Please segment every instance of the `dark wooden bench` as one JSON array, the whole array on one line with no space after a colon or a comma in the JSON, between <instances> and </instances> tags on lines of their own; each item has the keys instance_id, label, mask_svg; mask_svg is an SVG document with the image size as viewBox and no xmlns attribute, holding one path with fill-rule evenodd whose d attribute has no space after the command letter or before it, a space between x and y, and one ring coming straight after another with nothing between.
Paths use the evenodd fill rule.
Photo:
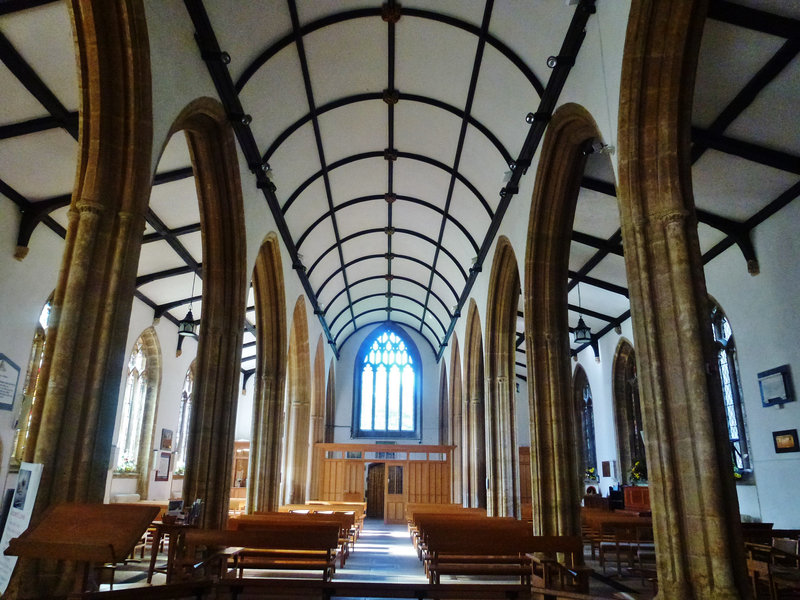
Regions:
<instances>
[{"instance_id":1,"label":"dark wooden bench","mask_svg":"<svg viewBox=\"0 0 800 600\"><path fill-rule=\"evenodd\" d=\"M188 580L198 573L213 577L226 577L232 574L241 577L244 569L281 570L320 570L323 581L329 581L335 570L335 564L339 542L339 524L310 523L303 525L285 523L268 525L248 530L211 530L205 529L187 530L175 561L174 576L177 580Z\"/></svg>"}]
</instances>

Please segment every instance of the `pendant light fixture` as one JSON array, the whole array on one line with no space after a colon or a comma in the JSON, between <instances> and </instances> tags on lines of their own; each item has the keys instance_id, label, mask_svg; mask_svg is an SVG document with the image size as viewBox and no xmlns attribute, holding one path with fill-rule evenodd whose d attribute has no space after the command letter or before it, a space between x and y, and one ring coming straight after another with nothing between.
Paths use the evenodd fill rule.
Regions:
<instances>
[{"instance_id":1,"label":"pendant light fixture","mask_svg":"<svg viewBox=\"0 0 800 600\"><path fill-rule=\"evenodd\" d=\"M186 315L178 324L178 339L176 351L176 357L180 356L182 352L182 345L184 338L188 337L197 338L197 324L194 319L192 311L192 304L194 293L196 277L196 270L193 275L192 289L190 299L189 308Z\"/></svg>"},{"instance_id":2,"label":"pendant light fixture","mask_svg":"<svg viewBox=\"0 0 800 600\"><path fill-rule=\"evenodd\" d=\"M586 325L582 317L579 312L579 320L577 325L573 331L574 337L574 342L577 344L591 343L592 340L590 328ZM577 285L578 290L579 310L581 307L580 285L579 281Z\"/></svg>"}]
</instances>

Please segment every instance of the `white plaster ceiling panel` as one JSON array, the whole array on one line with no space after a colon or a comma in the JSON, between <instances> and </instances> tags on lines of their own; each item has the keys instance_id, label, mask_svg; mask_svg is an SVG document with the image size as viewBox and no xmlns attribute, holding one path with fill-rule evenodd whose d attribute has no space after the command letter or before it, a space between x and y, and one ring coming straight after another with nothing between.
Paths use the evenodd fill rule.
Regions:
<instances>
[{"instance_id":1,"label":"white plaster ceiling panel","mask_svg":"<svg viewBox=\"0 0 800 600\"><path fill-rule=\"evenodd\" d=\"M462 0L417 0L409 2L402 2L403 8L414 8L427 11L430 11L453 17L477 27L481 25L484 9L484 3L476 1L466 2Z\"/></svg>"},{"instance_id":2,"label":"white plaster ceiling panel","mask_svg":"<svg viewBox=\"0 0 800 600\"><path fill-rule=\"evenodd\" d=\"M462 120L448 111L420 102L408 101L401 99L395 107L395 134L394 141L397 151L419 154L432 158L451 167L454 159L454 150L459 134ZM463 109L463 105L456 108Z\"/></svg>"},{"instance_id":3,"label":"white plaster ceiling panel","mask_svg":"<svg viewBox=\"0 0 800 600\"><path fill-rule=\"evenodd\" d=\"M419 327L420 319L422 318L423 308L416 303L402 298L396 298L392 300L392 308L395 309L405 311L403 314L414 317L417 319L416 327Z\"/></svg>"},{"instance_id":4,"label":"white plaster ceiling panel","mask_svg":"<svg viewBox=\"0 0 800 600\"><path fill-rule=\"evenodd\" d=\"M477 47L477 37L462 30L426 19L404 16L396 25L396 87L402 93L411 93L432 97L463 109L468 90L470 77Z\"/></svg>"},{"instance_id":5,"label":"white plaster ceiling panel","mask_svg":"<svg viewBox=\"0 0 800 600\"><path fill-rule=\"evenodd\" d=\"M182 168L191 167L191 159L186 138L184 132L177 132L170 137L165 146L159 159L158 165L156 169L156 173L163 173Z\"/></svg>"},{"instance_id":6,"label":"white plaster ceiling panel","mask_svg":"<svg viewBox=\"0 0 800 600\"><path fill-rule=\"evenodd\" d=\"M244 111L252 115L253 119L250 128L263 151L284 129L309 112L297 50L295 44L290 44L273 57L256 72L241 91L239 95Z\"/></svg>"},{"instance_id":7,"label":"white plaster ceiling panel","mask_svg":"<svg viewBox=\"0 0 800 600\"><path fill-rule=\"evenodd\" d=\"M347 268L347 272L349 280L361 279L365 277L382 276L386 274L387 270L387 261L381 254L380 257L373 258L361 261L355 265Z\"/></svg>"},{"instance_id":8,"label":"white plaster ceiling panel","mask_svg":"<svg viewBox=\"0 0 800 600\"><path fill-rule=\"evenodd\" d=\"M387 203L382 199L378 200L373 200L347 206L336 211L336 217L340 238L344 238L359 231L381 225L385 226L388 222L388 216Z\"/></svg>"},{"instance_id":9,"label":"white plaster ceiling panel","mask_svg":"<svg viewBox=\"0 0 800 600\"><path fill-rule=\"evenodd\" d=\"M329 171L329 177L334 204L362 196L386 193L387 169L386 162L382 157L362 160L347 164Z\"/></svg>"},{"instance_id":10,"label":"white plaster ceiling panel","mask_svg":"<svg viewBox=\"0 0 800 600\"><path fill-rule=\"evenodd\" d=\"M797 96L795 90L800 90L800 59L796 58L758 95L754 101L725 131L726 136L763 145L772 149L800 155L800 137L797 124Z\"/></svg>"},{"instance_id":11,"label":"white plaster ceiling panel","mask_svg":"<svg viewBox=\"0 0 800 600\"><path fill-rule=\"evenodd\" d=\"M341 159L366 152L381 151L386 147L386 141L388 117L385 103L379 100L373 100L348 105L322 114L319 118L319 122L326 163L330 165Z\"/></svg>"},{"instance_id":12,"label":"white plaster ceiling panel","mask_svg":"<svg viewBox=\"0 0 800 600\"><path fill-rule=\"evenodd\" d=\"M455 289L455 294L447 287L447 295L440 296L445 302L449 302L449 299L457 300L457 296L461 291L466 280L464 276L450 257L440 251L436 267L437 272ZM467 271L468 265L463 267Z\"/></svg>"},{"instance_id":13,"label":"white plaster ceiling panel","mask_svg":"<svg viewBox=\"0 0 800 600\"><path fill-rule=\"evenodd\" d=\"M250 346L242 349L242 357L244 361L249 358L252 359L256 358L256 350L257 352L256 346Z\"/></svg>"},{"instance_id":14,"label":"white plaster ceiling panel","mask_svg":"<svg viewBox=\"0 0 800 600\"><path fill-rule=\"evenodd\" d=\"M406 326L410 330L418 333L419 327L419 321L413 317L402 313L393 312L391 316L392 321ZM426 331L425 333L430 333Z\"/></svg>"},{"instance_id":15,"label":"white plaster ceiling panel","mask_svg":"<svg viewBox=\"0 0 800 600\"><path fill-rule=\"evenodd\" d=\"M396 278L391 282L392 294L400 294L423 300L424 296L425 290L412 282ZM424 285L424 282L418 282L421 283Z\"/></svg>"},{"instance_id":16,"label":"white plaster ceiling panel","mask_svg":"<svg viewBox=\"0 0 800 600\"><path fill-rule=\"evenodd\" d=\"M200 222L199 209L194 178L192 177L158 185L152 186L149 206L164 223L171 229Z\"/></svg>"},{"instance_id":17,"label":"white plaster ceiling panel","mask_svg":"<svg viewBox=\"0 0 800 600\"><path fill-rule=\"evenodd\" d=\"M346 21L325 27L307 35L303 38L315 103L319 107L329 102L354 94L379 91L385 88L388 80L387 65L387 40L386 25L379 16ZM335 57L335 68L331 68L331 57Z\"/></svg>"},{"instance_id":18,"label":"white plaster ceiling panel","mask_svg":"<svg viewBox=\"0 0 800 600\"><path fill-rule=\"evenodd\" d=\"M72 192L76 169L78 145L73 138L62 129L54 129L4 140L0 146L0 178L29 200L34 201Z\"/></svg>"},{"instance_id":19,"label":"white plaster ceiling panel","mask_svg":"<svg viewBox=\"0 0 800 600\"><path fill-rule=\"evenodd\" d=\"M256 341L256 339L254 335L253 335L249 332L244 332L243 339L243 343L251 343Z\"/></svg>"},{"instance_id":20,"label":"white plaster ceiling panel","mask_svg":"<svg viewBox=\"0 0 800 600\"><path fill-rule=\"evenodd\" d=\"M584 176L590 177L615 185L615 178L610 156L607 154L593 153L588 155L585 165L584 172Z\"/></svg>"},{"instance_id":21,"label":"white plaster ceiling panel","mask_svg":"<svg viewBox=\"0 0 800 600\"><path fill-rule=\"evenodd\" d=\"M466 271L472 264L472 260L477 254L472 245L465 238L461 230L451 223L448 222L445 226L442 238L442 245L450 251L456 259Z\"/></svg>"},{"instance_id":22,"label":"white plaster ceiling panel","mask_svg":"<svg viewBox=\"0 0 800 600\"><path fill-rule=\"evenodd\" d=\"M359 299L355 305L354 308L357 318L364 315L375 309L385 309L386 305L386 298L381 296Z\"/></svg>"},{"instance_id":23,"label":"white plaster ceiling panel","mask_svg":"<svg viewBox=\"0 0 800 600\"><path fill-rule=\"evenodd\" d=\"M796 19L800 19L800 4L793 2L788 2L785 0L737 0L737 4L772 13L782 16Z\"/></svg>"},{"instance_id":24,"label":"white plaster ceiling panel","mask_svg":"<svg viewBox=\"0 0 800 600\"><path fill-rule=\"evenodd\" d=\"M709 226L699 222L698 227L698 235L701 253L702 254L706 253L726 237L724 233L718 229Z\"/></svg>"},{"instance_id":25,"label":"white plaster ceiling panel","mask_svg":"<svg viewBox=\"0 0 800 600\"><path fill-rule=\"evenodd\" d=\"M591 277L600 279L619 286L627 287L627 278L625 269L624 256L609 254L594 267L590 273Z\"/></svg>"},{"instance_id":26,"label":"white plaster ceiling panel","mask_svg":"<svg viewBox=\"0 0 800 600\"><path fill-rule=\"evenodd\" d=\"M402 275L411 279L417 281L426 285L431 275L431 271L429 266L421 265L419 263L408 261L398 261L396 269L393 264L393 274Z\"/></svg>"},{"instance_id":27,"label":"white plaster ceiling panel","mask_svg":"<svg viewBox=\"0 0 800 600\"><path fill-rule=\"evenodd\" d=\"M0 112L0 125L10 124L47 116L47 111L35 98L4 65L0 63L0 87L3 91L3 108Z\"/></svg>"},{"instance_id":28,"label":"white plaster ceiling panel","mask_svg":"<svg viewBox=\"0 0 800 600\"><path fill-rule=\"evenodd\" d=\"M525 75L503 55L488 44L485 50L472 110L473 117L491 130L512 157L516 159L530 127L525 118L528 113L536 110L540 100L538 94Z\"/></svg>"},{"instance_id":29,"label":"white plaster ceiling panel","mask_svg":"<svg viewBox=\"0 0 800 600\"><path fill-rule=\"evenodd\" d=\"M198 263L202 263L202 233L199 231L179 236L178 240Z\"/></svg>"},{"instance_id":30,"label":"white plaster ceiling panel","mask_svg":"<svg viewBox=\"0 0 800 600\"><path fill-rule=\"evenodd\" d=\"M331 234L330 243L324 248L314 248L314 252L306 252L305 245L299 249L302 264L309 270L309 276L320 277L325 278L329 274L341 266L338 255L334 247L330 252L326 252L320 259L321 253L333 245L333 238ZM317 244L316 236L309 236L309 244ZM327 220L324 225L329 229L331 224Z\"/></svg>"},{"instance_id":31,"label":"white plaster ceiling panel","mask_svg":"<svg viewBox=\"0 0 800 600\"><path fill-rule=\"evenodd\" d=\"M783 43L782 39L714 20L708 19L705 25L698 64L692 116L693 123L702 127L708 127L727 105L755 74L767 62Z\"/></svg>"},{"instance_id":32,"label":"white plaster ceiling panel","mask_svg":"<svg viewBox=\"0 0 800 600\"><path fill-rule=\"evenodd\" d=\"M323 179L320 177L315 180L295 199L284 215L287 224L295 240L299 240L300 236L319 218L328 212L328 204ZM333 243L332 232L327 236L327 231L323 226L329 222L329 218L316 225L312 233L304 239L303 246L312 243L315 236L326 235L326 242Z\"/></svg>"},{"instance_id":33,"label":"white plaster ceiling panel","mask_svg":"<svg viewBox=\"0 0 800 600\"><path fill-rule=\"evenodd\" d=\"M147 296L157 304L163 304L183 299L188 299L192 293L193 275L188 273L171 277L167 280L159 280L148 283L139 287L139 290ZM194 296L201 296L203 287L201 278L197 278L194 282ZM147 244L142 246L143 252L145 247L156 244ZM194 302L193 307L200 304L199 302ZM140 258L140 267L142 266L142 262ZM139 275L144 274L140 271Z\"/></svg>"},{"instance_id":34,"label":"white plaster ceiling panel","mask_svg":"<svg viewBox=\"0 0 800 600\"><path fill-rule=\"evenodd\" d=\"M439 213L422 206L406 202L401 205L395 204L392 213L392 224L395 229L405 229L422 234L436 241L439 231L442 217ZM398 237L405 234L397 234Z\"/></svg>"},{"instance_id":35,"label":"white plaster ceiling panel","mask_svg":"<svg viewBox=\"0 0 800 600\"><path fill-rule=\"evenodd\" d=\"M439 277L434 277L431 287L432 292L438 296L438 300L434 299L429 301L432 306L436 307L437 312L441 310L442 304L446 303L447 311L451 312L458 301L458 297L454 296L444 281ZM463 285L456 287L456 291L460 292L463 286ZM426 284L428 282L422 282Z\"/></svg>"},{"instance_id":36,"label":"white plaster ceiling panel","mask_svg":"<svg viewBox=\"0 0 800 600\"><path fill-rule=\"evenodd\" d=\"M66 3L59 2L6 16L0 19L0 28L13 46L60 102L71 112L79 109L79 93L77 71L77 64L71 22Z\"/></svg>"},{"instance_id":37,"label":"white plaster ceiling panel","mask_svg":"<svg viewBox=\"0 0 800 600\"><path fill-rule=\"evenodd\" d=\"M355 329L355 325L349 323L348 325L339 331L334 333L335 339L337 344L341 346L341 345L348 337L354 333ZM361 321L365 321L363 319L357 322L361 325Z\"/></svg>"},{"instance_id":38,"label":"white plaster ceiling panel","mask_svg":"<svg viewBox=\"0 0 800 600\"><path fill-rule=\"evenodd\" d=\"M306 25L323 17L361 8L376 8L376 4L374 0L302 0L297 3L298 17L301 25Z\"/></svg>"},{"instance_id":39,"label":"white plaster ceiling panel","mask_svg":"<svg viewBox=\"0 0 800 600\"><path fill-rule=\"evenodd\" d=\"M692 171L695 202L698 207L735 220L745 220L781 194L797 181L797 176L787 172L756 164L745 159L711 150L707 150L695 165Z\"/></svg>"},{"instance_id":40,"label":"white plaster ceiling panel","mask_svg":"<svg viewBox=\"0 0 800 600\"><path fill-rule=\"evenodd\" d=\"M414 236L404 235L394 235L392 241L392 253L409 256L419 259L428 264L430 264L433 259L435 248L433 245L423 242Z\"/></svg>"},{"instance_id":41,"label":"white plaster ceiling panel","mask_svg":"<svg viewBox=\"0 0 800 600\"><path fill-rule=\"evenodd\" d=\"M509 167L500 154L496 151L495 146L474 127L469 127L467 133L459 167L459 171L475 186L494 212L500 201L500 189L505 185L503 181L505 173L509 171Z\"/></svg>"},{"instance_id":42,"label":"white plaster ceiling panel","mask_svg":"<svg viewBox=\"0 0 800 600\"><path fill-rule=\"evenodd\" d=\"M272 172L272 180L277 188L276 195L281 203L285 203L291 194L307 179L320 171L320 166L314 134L312 125L308 122L286 139L268 159ZM256 138L263 156L269 142L265 144L262 140ZM304 157L302 161L297 157Z\"/></svg>"},{"instance_id":43,"label":"white plaster ceiling panel","mask_svg":"<svg viewBox=\"0 0 800 600\"><path fill-rule=\"evenodd\" d=\"M550 74L550 70L546 65L546 58L551 55L557 55L576 7L565 2L551 1L546 3L550 10L541 10L543 2L506 2L496 3L489 26L489 32L499 39L522 59L545 85Z\"/></svg>"},{"instance_id":44,"label":"white plaster ceiling panel","mask_svg":"<svg viewBox=\"0 0 800 600\"><path fill-rule=\"evenodd\" d=\"M424 200L443 209L445 204L450 177L446 171L419 161L404 158L400 158L395 162L394 171L394 193L401 195L405 195Z\"/></svg>"},{"instance_id":45,"label":"white plaster ceiling panel","mask_svg":"<svg viewBox=\"0 0 800 600\"><path fill-rule=\"evenodd\" d=\"M619 211L617 201L615 197L588 189L582 188L579 193L573 224L573 230L589 234L599 238L608 239L620 228Z\"/></svg>"},{"instance_id":46,"label":"white plaster ceiling panel","mask_svg":"<svg viewBox=\"0 0 800 600\"><path fill-rule=\"evenodd\" d=\"M341 246L345 264L365 254L377 253L384 254L387 250L387 235L381 231L360 236L343 243Z\"/></svg>"},{"instance_id":47,"label":"white plaster ceiling panel","mask_svg":"<svg viewBox=\"0 0 800 600\"><path fill-rule=\"evenodd\" d=\"M253 2L249 0L237 0L233 2L209 2L205 3L207 13L216 32L220 48L231 55L230 71L235 82L243 70L264 50L292 31L291 19L284 2Z\"/></svg>"},{"instance_id":48,"label":"white plaster ceiling panel","mask_svg":"<svg viewBox=\"0 0 800 600\"><path fill-rule=\"evenodd\" d=\"M250 307L254 306L255 300L254 288L251 283L248 289L247 298L247 302L246 306Z\"/></svg>"},{"instance_id":49,"label":"white plaster ceiling panel","mask_svg":"<svg viewBox=\"0 0 800 600\"><path fill-rule=\"evenodd\" d=\"M582 306L615 318L621 315L630 308L629 299L624 295L620 294L592 286L581 282L581 288ZM577 305L577 300L571 303ZM574 298L571 294L569 298Z\"/></svg>"},{"instance_id":50,"label":"white plaster ceiling panel","mask_svg":"<svg viewBox=\"0 0 800 600\"><path fill-rule=\"evenodd\" d=\"M58 209L50 213L49 216L65 229L66 229L68 225L68 221L69 205Z\"/></svg>"},{"instance_id":51,"label":"white plaster ceiling panel","mask_svg":"<svg viewBox=\"0 0 800 600\"><path fill-rule=\"evenodd\" d=\"M339 328L346 322L346 318L349 318L349 313L346 294L342 294L335 299L325 311L326 305L321 303L321 307L325 312L325 318L330 328ZM356 289L361 286L352 286L352 289Z\"/></svg>"},{"instance_id":52,"label":"white plaster ceiling panel","mask_svg":"<svg viewBox=\"0 0 800 600\"><path fill-rule=\"evenodd\" d=\"M595 254L596 250L588 246L575 242L571 242L570 246L569 265L569 270L577 271Z\"/></svg>"},{"instance_id":53,"label":"white plaster ceiling panel","mask_svg":"<svg viewBox=\"0 0 800 600\"><path fill-rule=\"evenodd\" d=\"M454 186L453 195L449 212L476 235L476 232L484 232L491 222L491 216L482 202L466 185L457 179ZM490 209L498 204L494 199L484 198ZM499 200L499 186L496 193ZM480 240L476 239L476 243L480 244ZM469 181L469 174L465 174Z\"/></svg>"},{"instance_id":54,"label":"white plaster ceiling panel","mask_svg":"<svg viewBox=\"0 0 800 600\"><path fill-rule=\"evenodd\" d=\"M317 273L319 280L312 281L312 286L316 290L322 290L317 293L318 300L321 306L327 306L333 300L337 293L345 288L342 272L338 272L329 279L327 278L333 274L327 272L323 278L321 273ZM328 280L324 287L319 287L327 280Z\"/></svg>"}]
</instances>

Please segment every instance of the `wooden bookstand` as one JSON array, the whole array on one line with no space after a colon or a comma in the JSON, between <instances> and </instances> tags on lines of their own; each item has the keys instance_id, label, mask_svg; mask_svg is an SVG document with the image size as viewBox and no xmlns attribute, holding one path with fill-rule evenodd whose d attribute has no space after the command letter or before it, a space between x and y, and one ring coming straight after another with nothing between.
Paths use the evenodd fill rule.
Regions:
<instances>
[{"instance_id":1,"label":"wooden bookstand","mask_svg":"<svg viewBox=\"0 0 800 600\"><path fill-rule=\"evenodd\" d=\"M75 585L84 591L89 571L93 564L117 563L124 560L142 536L159 511L157 506L122 504L61 504L50 507L34 527L30 527L19 537L11 540L4 554L24 557L74 561L84 563L84 577Z\"/></svg>"}]
</instances>

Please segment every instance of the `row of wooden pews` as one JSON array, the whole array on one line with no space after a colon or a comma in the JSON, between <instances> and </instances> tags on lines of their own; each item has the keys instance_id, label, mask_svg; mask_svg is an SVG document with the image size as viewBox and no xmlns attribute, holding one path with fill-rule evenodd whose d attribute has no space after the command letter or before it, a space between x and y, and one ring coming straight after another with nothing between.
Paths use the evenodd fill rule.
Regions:
<instances>
[{"instance_id":1,"label":"row of wooden pews","mask_svg":"<svg viewBox=\"0 0 800 600\"><path fill-rule=\"evenodd\" d=\"M407 509L409 528L431 584L440 585L442 576L494 576L519 577L520 586L567 590L578 593L588 592L588 577L591 570L583 565L583 544L580 536L534 536L529 522L511 518L487 517L484 510L463 508L458 505L433 505L428 507L410 505Z\"/></svg>"},{"instance_id":2,"label":"row of wooden pews","mask_svg":"<svg viewBox=\"0 0 800 600\"><path fill-rule=\"evenodd\" d=\"M608 560L611 556L616 564L617 574L622 574L622 565L626 561L631 572L650 577L654 575L655 551L653 536L652 518L648 516L640 516L617 511L613 511L594 508L583 508L581 514L582 534L586 543L590 545L592 559L597 558L605 574Z\"/></svg>"},{"instance_id":3,"label":"row of wooden pews","mask_svg":"<svg viewBox=\"0 0 800 600\"><path fill-rule=\"evenodd\" d=\"M324 505L295 505L281 508L280 512L266 512L235 516L229 519L227 530L190 529L185 532L172 567L172 581L186 581L197 577L226 578L235 577L242 578L245 569L280 571L310 570L320 572L324 582L330 581L335 572L337 562L343 567L357 536L359 524L363 522L363 502L358 506L331 503Z\"/></svg>"}]
</instances>

